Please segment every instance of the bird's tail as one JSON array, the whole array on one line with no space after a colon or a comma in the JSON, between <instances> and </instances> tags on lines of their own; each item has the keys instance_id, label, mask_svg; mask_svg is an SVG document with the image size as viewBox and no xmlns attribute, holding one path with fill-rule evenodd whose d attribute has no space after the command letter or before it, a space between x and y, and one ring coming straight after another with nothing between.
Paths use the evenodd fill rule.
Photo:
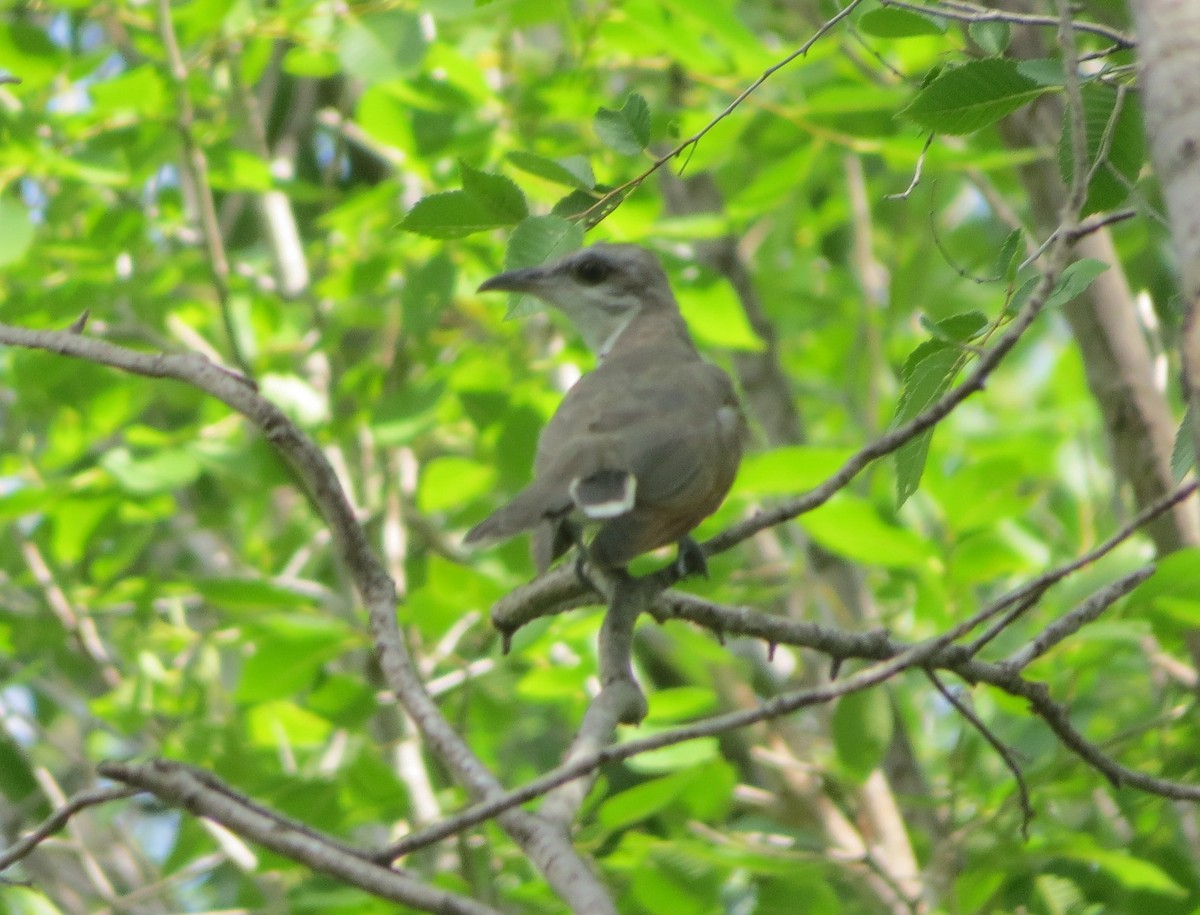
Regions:
<instances>
[{"instance_id":1,"label":"bird's tail","mask_svg":"<svg viewBox=\"0 0 1200 915\"><path fill-rule=\"evenodd\" d=\"M548 515L553 513L548 505L546 494L535 483L523 490L510 502L496 511L470 530L464 538L464 544L478 546L488 545L508 539L522 532L532 529Z\"/></svg>"}]
</instances>

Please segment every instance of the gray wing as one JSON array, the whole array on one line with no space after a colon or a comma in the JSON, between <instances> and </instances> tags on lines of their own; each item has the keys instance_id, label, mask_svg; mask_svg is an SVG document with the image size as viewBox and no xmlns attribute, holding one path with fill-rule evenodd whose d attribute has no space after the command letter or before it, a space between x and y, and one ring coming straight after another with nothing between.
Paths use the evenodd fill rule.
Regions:
<instances>
[{"instance_id":1,"label":"gray wing","mask_svg":"<svg viewBox=\"0 0 1200 915\"><path fill-rule=\"evenodd\" d=\"M628 471L636 477L636 503L661 504L686 491L710 460L719 456L712 453L723 433L720 409L737 410L737 400L731 383L723 371L697 358L688 362L646 366L641 372L630 373L623 366L620 381L603 375L606 365L583 378L569 393L540 440L536 464L539 477L563 479L565 484L609 471Z\"/></svg>"}]
</instances>

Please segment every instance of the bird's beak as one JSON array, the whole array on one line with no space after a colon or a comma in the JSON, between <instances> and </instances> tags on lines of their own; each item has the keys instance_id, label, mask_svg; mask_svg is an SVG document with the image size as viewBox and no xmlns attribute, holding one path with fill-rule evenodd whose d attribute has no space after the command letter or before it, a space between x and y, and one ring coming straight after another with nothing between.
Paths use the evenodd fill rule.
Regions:
<instances>
[{"instance_id":1,"label":"bird's beak","mask_svg":"<svg viewBox=\"0 0 1200 915\"><path fill-rule=\"evenodd\" d=\"M497 291L502 291L522 293L535 293L541 288L547 275L546 269L539 267L509 271L495 276L482 283L478 288L478 292Z\"/></svg>"}]
</instances>

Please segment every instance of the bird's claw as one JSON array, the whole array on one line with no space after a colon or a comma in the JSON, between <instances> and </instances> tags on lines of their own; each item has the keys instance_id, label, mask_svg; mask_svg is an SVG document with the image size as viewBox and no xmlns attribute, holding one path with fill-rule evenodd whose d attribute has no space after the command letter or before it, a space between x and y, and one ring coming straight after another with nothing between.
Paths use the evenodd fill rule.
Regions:
<instances>
[{"instance_id":1,"label":"bird's claw","mask_svg":"<svg viewBox=\"0 0 1200 915\"><path fill-rule=\"evenodd\" d=\"M697 574L705 578L709 576L707 561L704 552L698 543L690 537L686 536L678 542L678 553L674 564L676 571L681 579Z\"/></svg>"}]
</instances>

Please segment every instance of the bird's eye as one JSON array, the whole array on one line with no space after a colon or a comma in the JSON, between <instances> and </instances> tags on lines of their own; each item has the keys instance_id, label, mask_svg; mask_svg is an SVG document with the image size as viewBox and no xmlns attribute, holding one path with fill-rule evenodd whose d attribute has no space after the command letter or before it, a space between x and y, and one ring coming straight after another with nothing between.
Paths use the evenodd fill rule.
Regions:
<instances>
[{"instance_id":1,"label":"bird's eye","mask_svg":"<svg viewBox=\"0 0 1200 915\"><path fill-rule=\"evenodd\" d=\"M589 258L580 261L574 266L573 273L577 280L587 285L597 285L606 279L611 273L609 265L601 259Z\"/></svg>"}]
</instances>

